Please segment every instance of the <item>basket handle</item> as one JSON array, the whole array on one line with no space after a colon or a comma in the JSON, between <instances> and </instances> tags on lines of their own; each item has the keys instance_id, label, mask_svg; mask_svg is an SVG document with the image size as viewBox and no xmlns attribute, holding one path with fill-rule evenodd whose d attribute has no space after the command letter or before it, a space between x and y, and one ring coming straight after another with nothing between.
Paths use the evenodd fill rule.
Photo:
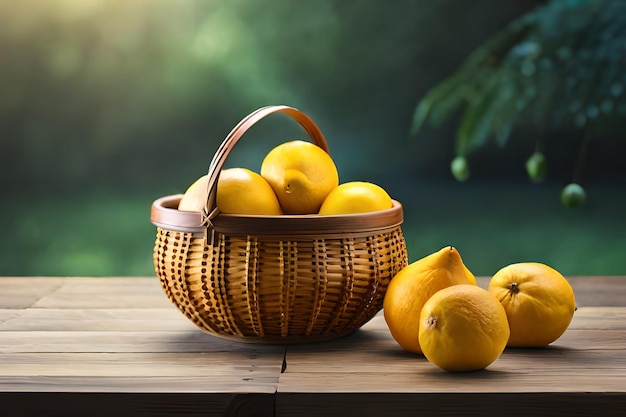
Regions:
<instances>
[{"instance_id":1,"label":"basket handle","mask_svg":"<svg viewBox=\"0 0 626 417\"><path fill-rule=\"evenodd\" d=\"M217 187L219 176L228 155L240 138L255 124L264 118L274 113L282 113L288 115L301 125L316 145L323 149L325 152L329 153L328 145L324 136L319 128L309 116L297 109L292 107L281 105L272 105L258 109L242 119L231 131L224 140L216 152L209 166L208 175L208 195L206 201L204 212L202 214L202 224L208 227L212 227L212 221L219 213L219 209L216 202L217 192Z\"/></svg>"}]
</instances>

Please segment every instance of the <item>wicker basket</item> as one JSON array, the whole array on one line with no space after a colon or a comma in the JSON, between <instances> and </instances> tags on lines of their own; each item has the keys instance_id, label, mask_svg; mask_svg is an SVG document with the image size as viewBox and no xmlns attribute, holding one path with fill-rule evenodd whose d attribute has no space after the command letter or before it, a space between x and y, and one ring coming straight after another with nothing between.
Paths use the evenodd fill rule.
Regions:
<instances>
[{"instance_id":1,"label":"wicker basket","mask_svg":"<svg viewBox=\"0 0 626 417\"><path fill-rule=\"evenodd\" d=\"M283 113L296 120L318 146L328 152L326 140L314 122L299 110L285 106L268 106L251 113L232 130L218 149L209 167L209 184L207 204L204 212L185 212L176 210L182 195L171 195L156 200L152 205L151 221L158 228L153 257L155 271L167 296L196 326L211 334L236 341L264 343L300 343L332 339L352 333L372 318L382 307L383 298L390 279L407 264L407 251L400 225L403 220L402 205L394 200L392 209L372 213L327 216L311 215L256 216L220 214L216 202L217 181L227 156L242 135L259 120L273 113Z\"/></svg>"}]
</instances>

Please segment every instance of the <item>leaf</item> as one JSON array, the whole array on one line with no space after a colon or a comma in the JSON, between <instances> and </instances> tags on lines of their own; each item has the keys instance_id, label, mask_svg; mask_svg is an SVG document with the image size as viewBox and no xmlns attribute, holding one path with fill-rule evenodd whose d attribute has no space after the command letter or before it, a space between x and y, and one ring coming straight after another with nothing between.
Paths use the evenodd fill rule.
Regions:
<instances>
[{"instance_id":1,"label":"leaf","mask_svg":"<svg viewBox=\"0 0 626 417\"><path fill-rule=\"evenodd\" d=\"M497 88L492 87L474 101L469 104L465 112L457 135L456 144L456 150L457 154L463 155L469 152L473 148L484 145L491 131L491 124L494 114L495 105L497 101L495 94L497 94Z\"/></svg>"},{"instance_id":2,"label":"leaf","mask_svg":"<svg viewBox=\"0 0 626 417\"><path fill-rule=\"evenodd\" d=\"M501 126L498 126L495 130L495 136L496 142L499 147L504 147L508 140L513 129L513 125L510 121Z\"/></svg>"},{"instance_id":3,"label":"leaf","mask_svg":"<svg viewBox=\"0 0 626 417\"><path fill-rule=\"evenodd\" d=\"M442 96L440 100L436 101L433 105L431 111L431 123L435 126L439 126L455 112L464 105L466 105L470 98L476 94L475 81L467 77L459 77L455 80L457 84L446 96Z\"/></svg>"},{"instance_id":4,"label":"leaf","mask_svg":"<svg viewBox=\"0 0 626 417\"><path fill-rule=\"evenodd\" d=\"M502 145L508 140L519 113L516 102L519 92L519 88L512 84L507 76L501 72L497 72L485 78L484 87L473 103L469 106L465 113L460 127L458 131L456 147L458 152L469 152L472 148L483 146L491 136L495 136L496 141Z\"/></svg>"},{"instance_id":5,"label":"leaf","mask_svg":"<svg viewBox=\"0 0 626 417\"><path fill-rule=\"evenodd\" d=\"M492 121L493 128L492 128L496 143L499 147L503 147L508 141L515 125L516 125L520 112L517 107L516 99L518 91L514 85L510 85L507 81L507 87L504 87Z\"/></svg>"},{"instance_id":6,"label":"leaf","mask_svg":"<svg viewBox=\"0 0 626 417\"><path fill-rule=\"evenodd\" d=\"M461 105L464 99L459 88L465 81L465 76L462 74L455 74L446 79L435 87L431 89L427 95L420 101L413 115L411 129L411 135L415 135L423 126L430 114L432 122L434 118L434 124L438 124L443 119L447 118L451 112Z\"/></svg>"},{"instance_id":7,"label":"leaf","mask_svg":"<svg viewBox=\"0 0 626 417\"><path fill-rule=\"evenodd\" d=\"M417 130L429 119L432 125L436 125L456 115L459 109L461 119L456 138L457 153L464 154L476 147L483 146L492 135L501 147L507 143L515 126L523 123L543 129L549 122L582 126L590 119L597 121L614 117L626 111L626 94L622 94L626 85L626 61L623 54L626 35L626 2L614 0L551 0L510 23L504 30L489 39L470 54L456 72L431 89L427 95L427 103L421 102L414 115L413 126Z\"/></svg>"},{"instance_id":8,"label":"leaf","mask_svg":"<svg viewBox=\"0 0 626 417\"><path fill-rule=\"evenodd\" d=\"M415 135L421 129L425 122L427 118L431 108L431 99L430 101L427 96L425 99L421 100L416 110L413 115L410 132L411 136Z\"/></svg>"}]
</instances>

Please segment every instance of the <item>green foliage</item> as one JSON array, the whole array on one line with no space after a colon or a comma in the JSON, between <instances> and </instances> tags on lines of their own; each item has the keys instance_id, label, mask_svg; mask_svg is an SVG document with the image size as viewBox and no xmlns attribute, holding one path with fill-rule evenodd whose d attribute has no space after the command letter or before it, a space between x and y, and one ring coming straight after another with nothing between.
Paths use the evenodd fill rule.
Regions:
<instances>
[{"instance_id":1,"label":"green foliage","mask_svg":"<svg viewBox=\"0 0 626 417\"><path fill-rule=\"evenodd\" d=\"M515 127L537 127L540 131L558 126L573 126L582 129L592 125L596 127L610 127L615 120L626 115L626 97L623 93L626 82L626 62L623 51L626 40L626 2L618 0L552 0L510 23L506 28L474 51L457 71L432 88L418 104L413 116L412 133L416 133L429 121L436 126L460 114L460 123L456 138L456 153L462 156L494 139L502 146L508 141Z\"/></svg>"},{"instance_id":2,"label":"green foliage","mask_svg":"<svg viewBox=\"0 0 626 417\"><path fill-rule=\"evenodd\" d=\"M377 181L406 206L404 226L413 260L451 242L462 247L476 273L491 274L501 262L555 255L544 261L575 273L611 274L623 270L623 227L619 227L625 202L610 193L590 192L590 205L564 215L550 207L552 195L537 201L534 188L521 195L514 182L501 189L482 189L480 180L457 188L439 167L439 157L450 152L445 141L406 141L417 91L424 91L494 31L542 0L473 0L403 0L367 3L347 0L292 2L281 0L135 0L131 1L77 0L0 1L0 186L3 204L0 210L2 261L0 274L39 275L150 275L154 228L149 221L149 205L159 196L180 192L205 170L220 141L245 114L265 104L282 103L302 108L320 124L344 178ZM473 80L490 82L489 97L480 100L480 108L489 110L489 118L465 122L466 137L479 130L485 141L490 141L489 120L499 122L493 130L503 143L517 124L503 116L516 114L517 85L501 88L505 75L490 78L493 68L486 66L482 76L468 72L440 89L436 105L422 106L422 119L442 124L464 106L465 98L451 93L461 86L469 97L481 94ZM228 163L258 163L266 145L302 132L297 125L291 129L281 119L256 126L252 137L240 143ZM599 106L601 118L620 109L617 99ZM509 40L505 35L490 41L504 51ZM474 55L475 64L491 61L490 53ZM477 165L471 174L477 179L489 164ZM467 165L460 164L460 178L467 176ZM593 208L593 218L573 217L587 213ZM621 161L619 152L611 153L612 161ZM617 84L611 93L621 97ZM500 104L489 101L499 95Z\"/></svg>"}]
</instances>

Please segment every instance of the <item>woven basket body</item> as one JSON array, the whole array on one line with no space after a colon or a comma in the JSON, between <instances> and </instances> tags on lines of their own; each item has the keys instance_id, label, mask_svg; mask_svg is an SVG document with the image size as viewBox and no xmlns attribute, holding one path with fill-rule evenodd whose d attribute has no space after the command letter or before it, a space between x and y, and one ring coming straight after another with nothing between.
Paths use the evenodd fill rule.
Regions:
<instances>
[{"instance_id":1,"label":"woven basket body","mask_svg":"<svg viewBox=\"0 0 626 417\"><path fill-rule=\"evenodd\" d=\"M286 113L301 123L317 144L328 150L323 138L312 121L293 108L282 106L272 106L253 113L231 132L211 164L206 212L180 212L177 208L181 195L166 196L155 201L152 206L151 221L158 227L153 256L155 271L166 294L182 313L203 330L213 335L245 342L270 343L300 343L331 339L352 333L368 321L381 309L385 292L391 278L407 264L407 251L401 228L403 217L401 204L395 200L392 209L371 213L331 216L308 215L260 216L221 215L215 204L216 183L226 155L242 134L241 124L249 120L248 127L261 118L276 112Z\"/></svg>"}]
</instances>

